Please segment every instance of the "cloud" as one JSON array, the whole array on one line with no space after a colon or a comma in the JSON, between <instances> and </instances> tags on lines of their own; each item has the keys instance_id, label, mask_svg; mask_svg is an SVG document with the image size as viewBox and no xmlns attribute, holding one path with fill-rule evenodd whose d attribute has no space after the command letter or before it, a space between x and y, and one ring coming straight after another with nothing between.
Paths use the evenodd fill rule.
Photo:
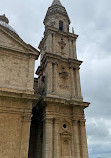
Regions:
<instances>
[{"instance_id":1,"label":"cloud","mask_svg":"<svg viewBox=\"0 0 111 158\"><path fill-rule=\"evenodd\" d=\"M100 118L101 119L89 118L87 122L87 130L89 149L89 155L93 158L94 155L94 158L97 156L97 158L99 157L103 158L103 157L107 158L106 157L110 158L111 154L111 138L110 140L111 136L111 124L108 123L111 121L111 120Z\"/></svg>"}]
</instances>

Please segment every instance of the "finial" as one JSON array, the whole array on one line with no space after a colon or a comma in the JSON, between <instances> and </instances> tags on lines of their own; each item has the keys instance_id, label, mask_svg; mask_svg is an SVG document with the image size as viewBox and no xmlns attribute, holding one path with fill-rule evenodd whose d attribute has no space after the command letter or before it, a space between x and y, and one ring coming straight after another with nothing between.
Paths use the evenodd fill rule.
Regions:
<instances>
[{"instance_id":1,"label":"finial","mask_svg":"<svg viewBox=\"0 0 111 158\"><path fill-rule=\"evenodd\" d=\"M72 26L72 32L74 35L74 28Z\"/></svg>"},{"instance_id":2,"label":"finial","mask_svg":"<svg viewBox=\"0 0 111 158\"><path fill-rule=\"evenodd\" d=\"M52 7L54 5L58 5L62 6L61 2L59 1L61 0L53 0Z\"/></svg>"},{"instance_id":3,"label":"finial","mask_svg":"<svg viewBox=\"0 0 111 158\"><path fill-rule=\"evenodd\" d=\"M0 21L4 22L8 24L9 22L8 18L5 16L5 14L1 15L0 16Z\"/></svg>"}]
</instances>

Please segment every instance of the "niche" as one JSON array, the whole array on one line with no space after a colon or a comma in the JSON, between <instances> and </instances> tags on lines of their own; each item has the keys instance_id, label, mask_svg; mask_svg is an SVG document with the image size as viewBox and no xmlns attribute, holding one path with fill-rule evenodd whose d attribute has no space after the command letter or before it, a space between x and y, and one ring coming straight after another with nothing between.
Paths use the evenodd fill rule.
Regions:
<instances>
[{"instance_id":1,"label":"niche","mask_svg":"<svg viewBox=\"0 0 111 158\"><path fill-rule=\"evenodd\" d=\"M66 135L65 133L61 135L61 156L72 156L72 147L71 136L72 138L71 134L67 133Z\"/></svg>"}]
</instances>

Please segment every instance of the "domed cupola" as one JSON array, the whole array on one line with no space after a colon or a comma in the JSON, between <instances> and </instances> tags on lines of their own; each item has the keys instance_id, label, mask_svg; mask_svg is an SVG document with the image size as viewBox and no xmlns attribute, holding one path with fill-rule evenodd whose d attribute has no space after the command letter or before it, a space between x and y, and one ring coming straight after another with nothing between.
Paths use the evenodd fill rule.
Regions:
<instances>
[{"instance_id":1,"label":"domed cupola","mask_svg":"<svg viewBox=\"0 0 111 158\"><path fill-rule=\"evenodd\" d=\"M4 13L4 15L0 15L0 26L1 26L5 28L9 31L10 31L18 36L17 32L9 25L9 20L8 19L5 15Z\"/></svg>"},{"instance_id":2,"label":"domed cupola","mask_svg":"<svg viewBox=\"0 0 111 158\"><path fill-rule=\"evenodd\" d=\"M64 8L59 0L54 0L51 6L49 7L44 20L44 24L45 26L49 26L57 28L65 32L68 32L69 30L69 28L70 20L66 10L65 7Z\"/></svg>"}]
</instances>

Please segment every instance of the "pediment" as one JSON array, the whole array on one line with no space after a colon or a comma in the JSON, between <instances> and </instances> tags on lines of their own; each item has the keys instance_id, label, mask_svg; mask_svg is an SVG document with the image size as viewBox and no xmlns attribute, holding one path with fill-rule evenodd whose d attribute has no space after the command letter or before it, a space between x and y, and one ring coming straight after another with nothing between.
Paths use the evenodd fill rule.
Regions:
<instances>
[{"instance_id":1,"label":"pediment","mask_svg":"<svg viewBox=\"0 0 111 158\"><path fill-rule=\"evenodd\" d=\"M5 30L4 28L0 27L0 47L6 48L9 49L7 48L14 50L25 52L28 52L28 45L20 39L20 37L16 35L13 34L15 33L11 33Z\"/></svg>"}]
</instances>

